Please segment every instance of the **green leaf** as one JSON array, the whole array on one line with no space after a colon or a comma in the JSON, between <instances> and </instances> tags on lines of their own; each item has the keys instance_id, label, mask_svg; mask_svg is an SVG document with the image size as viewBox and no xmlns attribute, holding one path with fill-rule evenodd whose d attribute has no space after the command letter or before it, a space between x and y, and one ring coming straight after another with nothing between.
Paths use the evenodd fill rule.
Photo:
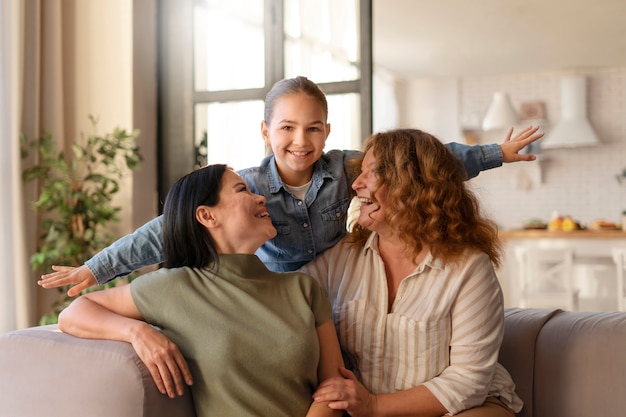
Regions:
<instances>
[{"instance_id":1,"label":"green leaf","mask_svg":"<svg viewBox=\"0 0 626 417\"><path fill-rule=\"evenodd\" d=\"M40 192L34 205L40 216L39 228L42 234L35 253L29 259L34 270L48 271L51 265L79 265L113 241L115 237L98 230L110 230L110 223L120 221L116 214L122 209L111 204L115 195L119 190L119 180L137 168L142 159L135 141L139 134L137 130L130 132L116 127L112 132L101 135L97 133L97 118L89 114L94 132L88 136L81 134L79 139L72 144L69 159L59 150L50 133L46 133L31 141L24 134L20 135L22 157L26 158L32 151L39 155L38 162L24 169L22 175L24 181L37 181ZM62 287L59 292L59 298L51 307L50 311L41 321L56 320L58 313L69 301Z\"/></svg>"}]
</instances>

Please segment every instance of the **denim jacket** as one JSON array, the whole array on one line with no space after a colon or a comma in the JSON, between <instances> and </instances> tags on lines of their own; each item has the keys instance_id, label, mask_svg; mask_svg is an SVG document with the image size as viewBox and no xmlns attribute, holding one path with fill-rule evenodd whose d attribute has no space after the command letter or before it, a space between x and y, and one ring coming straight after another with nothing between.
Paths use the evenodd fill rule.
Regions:
<instances>
[{"instance_id":1,"label":"denim jacket","mask_svg":"<svg viewBox=\"0 0 626 417\"><path fill-rule=\"evenodd\" d=\"M361 152L333 150L323 154L314 166L311 183L303 201L293 196L286 188L278 173L274 157L270 156L263 159L260 166L238 171L253 193L261 194L267 198L266 205L278 235L264 244L256 253L269 269L275 271L292 271L307 263L320 253L336 244L346 233L345 222L351 198L349 178L345 170L345 162L362 156ZM86 264L97 280L101 284L146 266L164 262L161 215L139 228L134 232L121 238L89 259ZM502 166L502 154L499 144L470 146L454 143L446 145L465 166L468 178L474 178L481 171Z\"/></svg>"}]
</instances>

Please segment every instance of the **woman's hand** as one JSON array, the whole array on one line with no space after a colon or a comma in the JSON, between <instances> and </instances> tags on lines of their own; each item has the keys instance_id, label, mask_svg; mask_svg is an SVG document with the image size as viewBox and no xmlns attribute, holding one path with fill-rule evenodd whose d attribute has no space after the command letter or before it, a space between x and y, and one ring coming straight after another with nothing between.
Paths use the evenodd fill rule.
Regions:
<instances>
[{"instance_id":1,"label":"woman's hand","mask_svg":"<svg viewBox=\"0 0 626 417\"><path fill-rule=\"evenodd\" d=\"M44 288L55 288L68 285L74 285L68 290L67 295L71 297L78 295L84 290L92 286L97 285L97 281L89 269L85 264L77 268L76 267L58 266L52 266L52 268L55 272L43 275L41 277L37 284Z\"/></svg>"},{"instance_id":2,"label":"woman's hand","mask_svg":"<svg viewBox=\"0 0 626 417\"><path fill-rule=\"evenodd\" d=\"M146 323L132 338L131 343L137 354L146 366L159 390L162 394L166 394L171 398L184 395L184 384L192 385L193 381L191 373L183 356L176 345L159 331Z\"/></svg>"},{"instance_id":3,"label":"woman's hand","mask_svg":"<svg viewBox=\"0 0 626 417\"><path fill-rule=\"evenodd\" d=\"M509 128L504 143L500 144L503 156L503 162L532 161L536 159L536 156L531 154L518 154L522 149L544 136L544 132L538 132L540 126L530 126L524 129L513 138L512 139L513 127Z\"/></svg>"},{"instance_id":4,"label":"woman's hand","mask_svg":"<svg viewBox=\"0 0 626 417\"><path fill-rule=\"evenodd\" d=\"M329 378L321 383L313 396L314 400L318 402L329 402L328 408L345 410L350 416L357 417L372 417L376 415L376 396L372 394L360 383L352 372L344 368L340 368L340 372L343 378Z\"/></svg>"}]
</instances>

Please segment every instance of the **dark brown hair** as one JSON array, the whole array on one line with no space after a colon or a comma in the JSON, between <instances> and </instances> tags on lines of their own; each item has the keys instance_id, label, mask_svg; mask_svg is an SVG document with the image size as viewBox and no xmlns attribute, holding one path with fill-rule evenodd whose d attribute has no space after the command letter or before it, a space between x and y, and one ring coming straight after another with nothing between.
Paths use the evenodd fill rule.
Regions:
<instances>
[{"instance_id":1,"label":"dark brown hair","mask_svg":"<svg viewBox=\"0 0 626 417\"><path fill-rule=\"evenodd\" d=\"M209 233L204 226L196 220L196 209L201 205L213 207L219 203L219 192L221 188L221 180L228 167L221 164L214 164L195 170L179 179L170 189L166 198L163 215L163 236L165 260L165 267L172 268L187 266L192 267L204 267L211 266L217 269L218 265L218 254L214 243Z\"/></svg>"}]
</instances>

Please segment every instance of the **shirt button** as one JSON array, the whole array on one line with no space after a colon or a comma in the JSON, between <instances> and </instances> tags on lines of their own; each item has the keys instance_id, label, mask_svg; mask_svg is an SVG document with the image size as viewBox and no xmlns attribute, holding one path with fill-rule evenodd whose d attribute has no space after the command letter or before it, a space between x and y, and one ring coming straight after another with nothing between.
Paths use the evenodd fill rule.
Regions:
<instances>
[{"instance_id":1,"label":"shirt button","mask_svg":"<svg viewBox=\"0 0 626 417\"><path fill-rule=\"evenodd\" d=\"M340 218L341 216L341 212L337 212L336 215L337 218Z\"/></svg>"},{"instance_id":2,"label":"shirt button","mask_svg":"<svg viewBox=\"0 0 626 417\"><path fill-rule=\"evenodd\" d=\"M298 206L301 206L303 203L300 199L297 203Z\"/></svg>"},{"instance_id":3,"label":"shirt button","mask_svg":"<svg viewBox=\"0 0 626 417\"><path fill-rule=\"evenodd\" d=\"M311 254L313 253L313 250L308 250L308 253Z\"/></svg>"},{"instance_id":4,"label":"shirt button","mask_svg":"<svg viewBox=\"0 0 626 417\"><path fill-rule=\"evenodd\" d=\"M304 223L303 226L304 228L308 228L308 224L306 223Z\"/></svg>"}]
</instances>

